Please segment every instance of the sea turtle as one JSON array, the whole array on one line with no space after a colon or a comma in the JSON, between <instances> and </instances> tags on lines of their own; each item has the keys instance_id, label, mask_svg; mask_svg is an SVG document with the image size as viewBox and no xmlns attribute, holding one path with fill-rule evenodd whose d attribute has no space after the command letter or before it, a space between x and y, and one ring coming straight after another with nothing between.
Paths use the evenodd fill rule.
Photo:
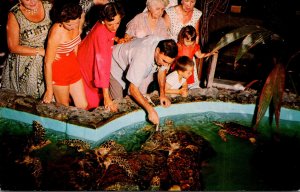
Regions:
<instances>
[{"instance_id":1,"label":"sea turtle","mask_svg":"<svg viewBox=\"0 0 300 192\"><path fill-rule=\"evenodd\" d=\"M58 141L57 145L67 145L67 146L75 149L79 152L85 151L89 149L90 149L90 144L88 142L78 139L69 139L65 140L62 140Z\"/></svg>"},{"instance_id":2,"label":"sea turtle","mask_svg":"<svg viewBox=\"0 0 300 192\"><path fill-rule=\"evenodd\" d=\"M117 141L112 140L108 140L102 144L94 149L96 154L103 157L109 154L111 155L118 154L126 153L126 149L121 145L116 142Z\"/></svg>"},{"instance_id":3,"label":"sea turtle","mask_svg":"<svg viewBox=\"0 0 300 192\"><path fill-rule=\"evenodd\" d=\"M222 140L226 142L227 141L226 134L229 134L234 136L240 138L248 140L252 143L254 143L256 142L257 132L255 131L250 127L245 126L235 122L221 122L213 121L212 123L220 127L218 133Z\"/></svg>"},{"instance_id":4,"label":"sea turtle","mask_svg":"<svg viewBox=\"0 0 300 192\"><path fill-rule=\"evenodd\" d=\"M122 156L125 156L127 152L125 148L120 144L113 140L108 140L102 144L98 147L94 149L95 154L100 158L102 158L104 162L104 164L107 170L110 165L115 164L117 165L126 171L127 175L132 178L134 175L128 163L128 161Z\"/></svg>"},{"instance_id":5,"label":"sea turtle","mask_svg":"<svg viewBox=\"0 0 300 192\"><path fill-rule=\"evenodd\" d=\"M165 123L166 126L174 126L174 121L170 119L165 119L164 123Z\"/></svg>"},{"instance_id":6,"label":"sea turtle","mask_svg":"<svg viewBox=\"0 0 300 192\"><path fill-rule=\"evenodd\" d=\"M26 136L27 142L23 151L22 155L19 156L21 157L15 160L15 161L18 165L26 167L26 169L31 175L34 179L34 184L37 189L40 187L41 184L42 170L43 172L42 165L40 158L35 156L32 152L36 150L40 149L47 145L51 143L51 141L46 139L46 133L45 129L42 125L42 124L37 121L33 121L32 124L32 132L28 135Z\"/></svg>"},{"instance_id":7,"label":"sea turtle","mask_svg":"<svg viewBox=\"0 0 300 192\"><path fill-rule=\"evenodd\" d=\"M158 131L154 131L146 141L143 145L142 143L141 149L144 150L149 151L153 151L160 148L163 145L164 139L163 133Z\"/></svg>"},{"instance_id":8,"label":"sea turtle","mask_svg":"<svg viewBox=\"0 0 300 192\"><path fill-rule=\"evenodd\" d=\"M167 165L170 176L172 178L173 184L180 186L181 190L186 190L184 191L193 190L202 190L201 171L201 160L197 154L198 154L198 152L194 152L195 148L191 149L190 147L182 147L175 151L170 155L169 156L167 160Z\"/></svg>"},{"instance_id":9,"label":"sea turtle","mask_svg":"<svg viewBox=\"0 0 300 192\"><path fill-rule=\"evenodd\" d=\"M14 162L20 165L20 166L24 166L28 172L33 178L34 183L34 187L36 187L36 189L39 189L41 184L42 179L42 175L43 171L42 164L40 158L36 157L32 157L32 156L27 155L23 157L25 158L21 160L19 159Z\"/></svg>"},{"instance_id":10,"label":"sea turtle","mask_svg":"<svg viewBox=\"0 0 300 192\"><path fill-rule=\"evenodd\" d=\"M138 185L125 183L121 182L118 182L114 184L104 188L105 191L140 191L140 189Z\"/></svg>"},{"instance_id":11,"label":"sea turtle","mask_svg":"<svg viewBox=\"0 0 300 192\"><path fill-rule=\"evenodd\" d=\"M213 150L208 142L201 136L196 134L191 131L184 130L187 127L178 127L175 129L171 129L166 132L165 136L170 142L173 146L177 146L169 155L167 161L167 165L169 174L172 179L172 184L182 190L203 190L202 179L201 181L202 175L201 170L202 162L206 160L209 156L212 150Z\"/></svg>"},{"instance_id":12,"label":"sea turtle","mask_svg":"<svg viewBox=\"0 0 300 192\"><path fill-rule=\"evenodd\" d=\"M43 128L42 124L37 121L33 121L32 124L32 132L28 137L29 152L30 151L31 151L39 149L51 143L51 141L50 140L46 140L45 135L46 137L46 132L44 126Z\"/></svg>"},{"instance_id":13,"label":"sea turtle","mask_svg":"<svg viewBox=\"0 0 300 192\"><path fill-rule=\"evenodd\" d=\"M33 121L32 123L33 135L32 133L33 137L34 144L38 144L43 142L45 141L45 137L46 133L45 129L42 125L42 124L37 121Z\"/></svg>"},{"instance_id":14,"label":"sea turtle","mask_svg":"<svg viewBox=\"0 0 300 192\"><path fill-rule=\"evenodd\" d=\"M174 151L180 147L180 141L177 140L171 137L174 135L168 133L171 133L165 129L162 131L157 131L153 132L143 145L141 147L142 150L149 151L166 151L170 154L169 155Z\"/></svg>"}]
</instances>

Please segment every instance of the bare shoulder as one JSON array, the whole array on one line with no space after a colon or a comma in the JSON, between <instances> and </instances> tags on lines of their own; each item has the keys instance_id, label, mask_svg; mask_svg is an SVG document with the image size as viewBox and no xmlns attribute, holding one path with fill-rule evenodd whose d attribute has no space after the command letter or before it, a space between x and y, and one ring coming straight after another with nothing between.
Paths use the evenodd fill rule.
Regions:
<instances>
[{"instance_id":1,"label":"bare shoulder","mask_svg":"<svg viewBox=\"0 0 300 192\"><path fill-rule=\"evenodd\" d=\"M65 32L66 31L62 25L63 24L58 23L54 23L51 28L50 30L50 34L56 35L59 36L63 36L63 35Z\"/></svg>"},{"instance_id":2,"label":"bare shoulder","mask_svg":"<svg viewBox=\"0 0 300 192\"><path fill-rule=\"evenodd\" d=\"M49 32L49 39L61 40L65 33L65 30L62 25L58 23L54 23Z\"/></svg>"},{"instance_id":3,"label":"bare shoulder","mask_svg":"<svg viewBox=\"0 0 300 192\"><path fill-rule=\"evenodd\" d=\"M6 21L10 22L13 21L17 22L15 15L14 16L13 12L9 12L8 15L8 20Z\"/></svg>"}]
</instances>

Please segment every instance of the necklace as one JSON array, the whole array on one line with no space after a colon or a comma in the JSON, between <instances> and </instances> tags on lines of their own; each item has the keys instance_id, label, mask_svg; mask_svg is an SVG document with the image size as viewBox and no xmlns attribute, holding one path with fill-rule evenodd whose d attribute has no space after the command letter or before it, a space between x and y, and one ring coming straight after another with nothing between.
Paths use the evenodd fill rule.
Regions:
<instances>
[{"instance_id":1,"label":"necklace","mask_svg":"<svg viewBox=\"0 0 300 192\"><path fill-rule=\"evenodd\" d=\"M30 9L26 8L23 4L22 6L23 6L25 11L30 14L33 15L37 13L38 12L38 8Z\"/></svg>"},{"instance_id":2,"label":"necklace","mask_svg":"<svg viewBox=\"0 0 300 192\"><path fill-rule=\"evenodd\" d=\"M26 9L25 10L26 12L32 15L36 14L38 10L39 9L32 9L34 10Z\"/></svg>"}]
</instances>

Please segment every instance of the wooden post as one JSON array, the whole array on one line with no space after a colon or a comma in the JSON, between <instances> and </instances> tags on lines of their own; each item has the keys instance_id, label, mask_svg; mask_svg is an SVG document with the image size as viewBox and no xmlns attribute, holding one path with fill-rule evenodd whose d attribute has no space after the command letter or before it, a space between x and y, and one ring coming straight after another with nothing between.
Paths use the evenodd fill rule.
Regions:
<instances>
[{"instance_id":1,"label":"wooden post","mask_svg":"<svg viewBox=\"0 0 300 192\"><path fill-rule=\"evenodd\" d=\"M196 58L196 66L198 77L199 83L201 80L203 68L203 58Z\"/></svg>"},{"instance_id":2,"label":"wooden post","mask_svg":"<svg viewBox=\"0 0 300 192\"><path fill-rule=\"evenodd\" d=\"M216 67L218 58L218 53L217 53L213 54L213 56L212 61L210 65L208 78L207 87L208 88L212 87L213 82L214 78L215 72Z\"/></svg>"}]
</instances>

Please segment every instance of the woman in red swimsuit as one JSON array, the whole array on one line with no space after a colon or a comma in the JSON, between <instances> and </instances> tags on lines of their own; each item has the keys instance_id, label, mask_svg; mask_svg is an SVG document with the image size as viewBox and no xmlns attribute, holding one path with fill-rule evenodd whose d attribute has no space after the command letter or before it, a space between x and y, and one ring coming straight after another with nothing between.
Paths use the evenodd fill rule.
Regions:
<instances>
[{"instance_id":1,"label":"woman in red swimsuit","mask_svg":"<svg viewBox=\"0 0 300 192\"><path fill-rule=\"evenodd\" d=\"M79 26L82 9L78 4L72 3L68 3L57 9L54 9L54 16L55 22L49 32L44 66L45 70L46 91L42 102L49 103L52 101L54 95L56 102L64 105L69 106L70 96L71 96L76 107L87 109L87 102L78 61L76 57L78 45L81 42Z\"/></svg>"}]
</instances>

